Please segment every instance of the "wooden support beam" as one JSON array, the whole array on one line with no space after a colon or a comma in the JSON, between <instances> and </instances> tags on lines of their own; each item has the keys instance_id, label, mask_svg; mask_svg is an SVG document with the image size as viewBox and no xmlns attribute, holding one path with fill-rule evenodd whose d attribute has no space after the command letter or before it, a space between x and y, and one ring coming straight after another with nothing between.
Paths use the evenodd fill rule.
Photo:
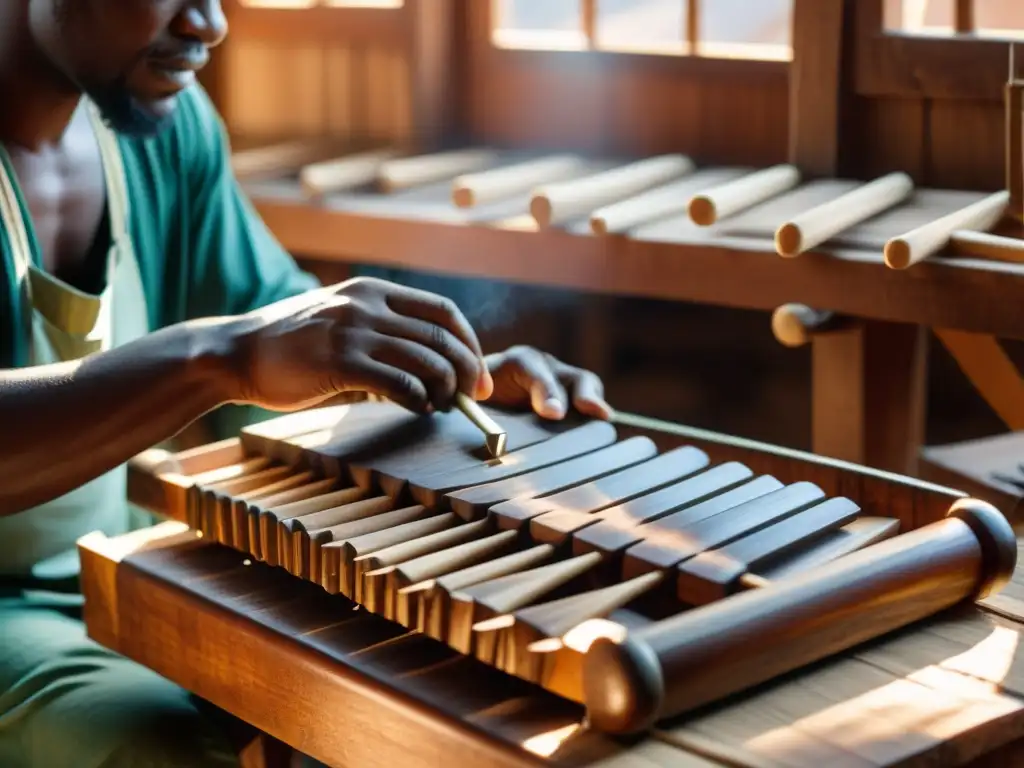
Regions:
<instances>
[{"instance_id":1,"label":"wooden support beam","mask_svg":"<svg viewBox=\"0 0 1024 768\"><path fill-rule=\"evenodd\" d=\"M924 439L927 359L927 331L919 326L866 321L860 329L824 336L814 342L812 377L814 395L812 432L813 450L817 453L899 473L915 475L918 465L918 455Z\"/></svg>"},{"instance_id":2,"label":"wooden support beam","mask_svg":"<svg viewBox=\"0 0 1024 768\"><path fill-rule=\"evenodd\" d=\"M451 138L454 130L453 116L456 112L456 90L459 84L455 76L456 9L453 0L430 0L430 2L407 2L400 12L405 16L407 41L405 46L413 136L413 151L426 153L442 149Z\"/></svg>"},{"instance_id":3,"label":"wooden support beam","mask_svg":"<svg viewBox=\"0 0 1024 768\"><path fill-rule=\"evenodd\" d=\"M911 473L917 464L917 455L923 438L926 334L919 326L868 321L862 324L838 323L829 317L810 332L813 336L812 393L812 448L816 453L894 471ZM794 57L790 96L790 162L808 176L839 176L844 159L841 155L846 72L852 59L850 32L855 26L855 3L845 0L795 0L793 37Z\"/></svg>"},{"instance_id":4,"label":"wooden support beam","mask_svg":"<svg viewBox=\"0 0 1024 768\"><path fill-rule=\"evenodd\" d=\"M1024 379L997 339L989 335L941 329L936 329L935 334L988 405L1011 431L1024 431Z\"/></svg>"},{"instance_id":5,"label":"wooden support beam","mask_svg":"<svg viewBox=\"0 0 1024 768\"><path fill-rule=\"evenodd\" d=\"M793 61L790 79L789 161L807 176L835 176L838 167L843 107L843 67L846 39L844 22L850 17L852 6L849 0L793 0Z\"/></svg>"}]
</instances>

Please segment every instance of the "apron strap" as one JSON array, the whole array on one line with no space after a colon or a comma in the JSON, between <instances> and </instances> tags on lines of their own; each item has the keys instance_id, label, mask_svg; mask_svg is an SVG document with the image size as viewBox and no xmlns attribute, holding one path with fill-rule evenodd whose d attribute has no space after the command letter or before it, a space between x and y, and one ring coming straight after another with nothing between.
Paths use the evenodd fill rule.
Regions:
<instances>
[{"instance_id":1,"label":"apron strap","mask_svg":"<svg viewBox=\"0 0 1024 768\"><path fill-rule=\"evenodd\" d=\"M6 232L12 254L15 283L24 332L30 333L30 351L33 307L31 283L29 273L33 260L31 240L19 201L8 152L0 145L0 220ZM118 257L130 241L128 228L129 202L124 165L117 138L104 123L96 106L87 100L86 105L95 133L104 173L113 248L109 257L107 266L108 282L112 279Z\"/></svg>"},{"instance_id":2,"label":"apron strap","mask_svg":"<svg viewBox=\"0 0 1024 768\"><path fill-rule=\"evenodd\" d=\"M92 120L101 156L105 178L112 235L116 245L124 244L128 240L129 201L124 164L117 138L113 132L103 121L98 110L92 102L88 102L89 114Z\"/></svg>"}]
</instances>

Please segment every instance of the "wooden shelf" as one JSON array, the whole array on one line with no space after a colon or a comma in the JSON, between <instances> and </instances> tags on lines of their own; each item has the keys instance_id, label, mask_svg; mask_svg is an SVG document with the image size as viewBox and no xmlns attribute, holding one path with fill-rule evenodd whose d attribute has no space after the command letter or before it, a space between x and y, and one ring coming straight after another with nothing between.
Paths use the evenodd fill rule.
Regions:
<instances>
[{"instance_id":1,"label":"wooden shelf","mask_svg":"<svg viewBox=\"0 0 1024 768\"><path fill-rule=\"evenodd\" d=\"M599 238L577 229L533 231L523 221L495 224L440 203L410 208L350 195L313 204L289 187L260 185L249 190L260 214L285 247L296 255L312 259L367 264L615 295L671 300L768 311L786 302L799 302L853 316L991 334L1003 338L1024 339L1024 266L965 258L937 257L902 272L883 265L880 243L870 248L839 246L789 259L778 257L769 237L720 234L675 220L647 227L630 235ZM871 241L883 233L862 232Z\"/></svg>"}]
</instances>

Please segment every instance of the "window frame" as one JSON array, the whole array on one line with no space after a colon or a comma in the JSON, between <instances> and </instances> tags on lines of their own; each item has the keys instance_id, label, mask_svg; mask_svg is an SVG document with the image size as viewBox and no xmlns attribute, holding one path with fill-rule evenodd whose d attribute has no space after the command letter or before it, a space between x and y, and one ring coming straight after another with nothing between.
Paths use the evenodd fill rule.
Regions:
<instances>
[{"instance_id":1,"label":"window frame","mask_svg":"<svg viewBox=\"0 0 1024 768\"><path fill-rule=\"evenodd\" d=\"M885 28L885 0L858 0L855 9L855 36L854 89L858 96L891 98L971 100L1002 100L1004 86L1007 79L1010 50L1015 41L967 34L952 36L915 35Z\"/></svg>"},{"instance_id":2,"label":"window frame","mask_svg":"<svg viewBox=\"0 0 1024 768\"><path fill-rule=\"evenodd\" d=\"M677 52L654 48L647 50L597 48L593 46L565 49L503 47L493 42L497 11L497 0L469 0L479 3L481 7L470 12L471 26L469 32L470 42L486 40L487 56L496 68L521 65L526 58L536 62L547 71L555 71L559 68L576 68L606 71L610 68L635 69L648 67L688 76L766 77L773 78L788 74L793 59L728 58L707 56L684 50ZM596 0L580 0L583 30L588 40L593 42L596 26ZM679 0L688 4L688 18L695 18L698 0ZM695 44L695 33L691 28L688 42L691 47Z\"/></svg>"}]
</instances>

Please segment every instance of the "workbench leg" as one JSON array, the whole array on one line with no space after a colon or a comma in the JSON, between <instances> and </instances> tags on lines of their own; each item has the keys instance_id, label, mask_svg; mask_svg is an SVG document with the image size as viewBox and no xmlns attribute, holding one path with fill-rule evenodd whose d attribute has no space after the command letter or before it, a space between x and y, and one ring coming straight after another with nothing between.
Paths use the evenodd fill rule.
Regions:
<instances>
[{"instance_id":1,"label":"workbench leg","mask_svg":"<svg viewBox=\"0 0 1024 768\"><path fill-rule=\"evenodd\" d=\"M266 734L259 734L244 748L239 756L239 763L242 768L293 768L297 763L299 756L291 747Z\"/></svg>"},{"instance_id":2,"label":"workbench leg","mask_svg":"<svg viewBox=\"0 0 1024 768\"><path fill-rule=\"evenodd\" d=\"M814 453L909 475L916 474L925 431L928 331L921 326L866 320L860 327L816 337L813 341L812 402L812 438Z\"/></svg>"}]
</instances>

